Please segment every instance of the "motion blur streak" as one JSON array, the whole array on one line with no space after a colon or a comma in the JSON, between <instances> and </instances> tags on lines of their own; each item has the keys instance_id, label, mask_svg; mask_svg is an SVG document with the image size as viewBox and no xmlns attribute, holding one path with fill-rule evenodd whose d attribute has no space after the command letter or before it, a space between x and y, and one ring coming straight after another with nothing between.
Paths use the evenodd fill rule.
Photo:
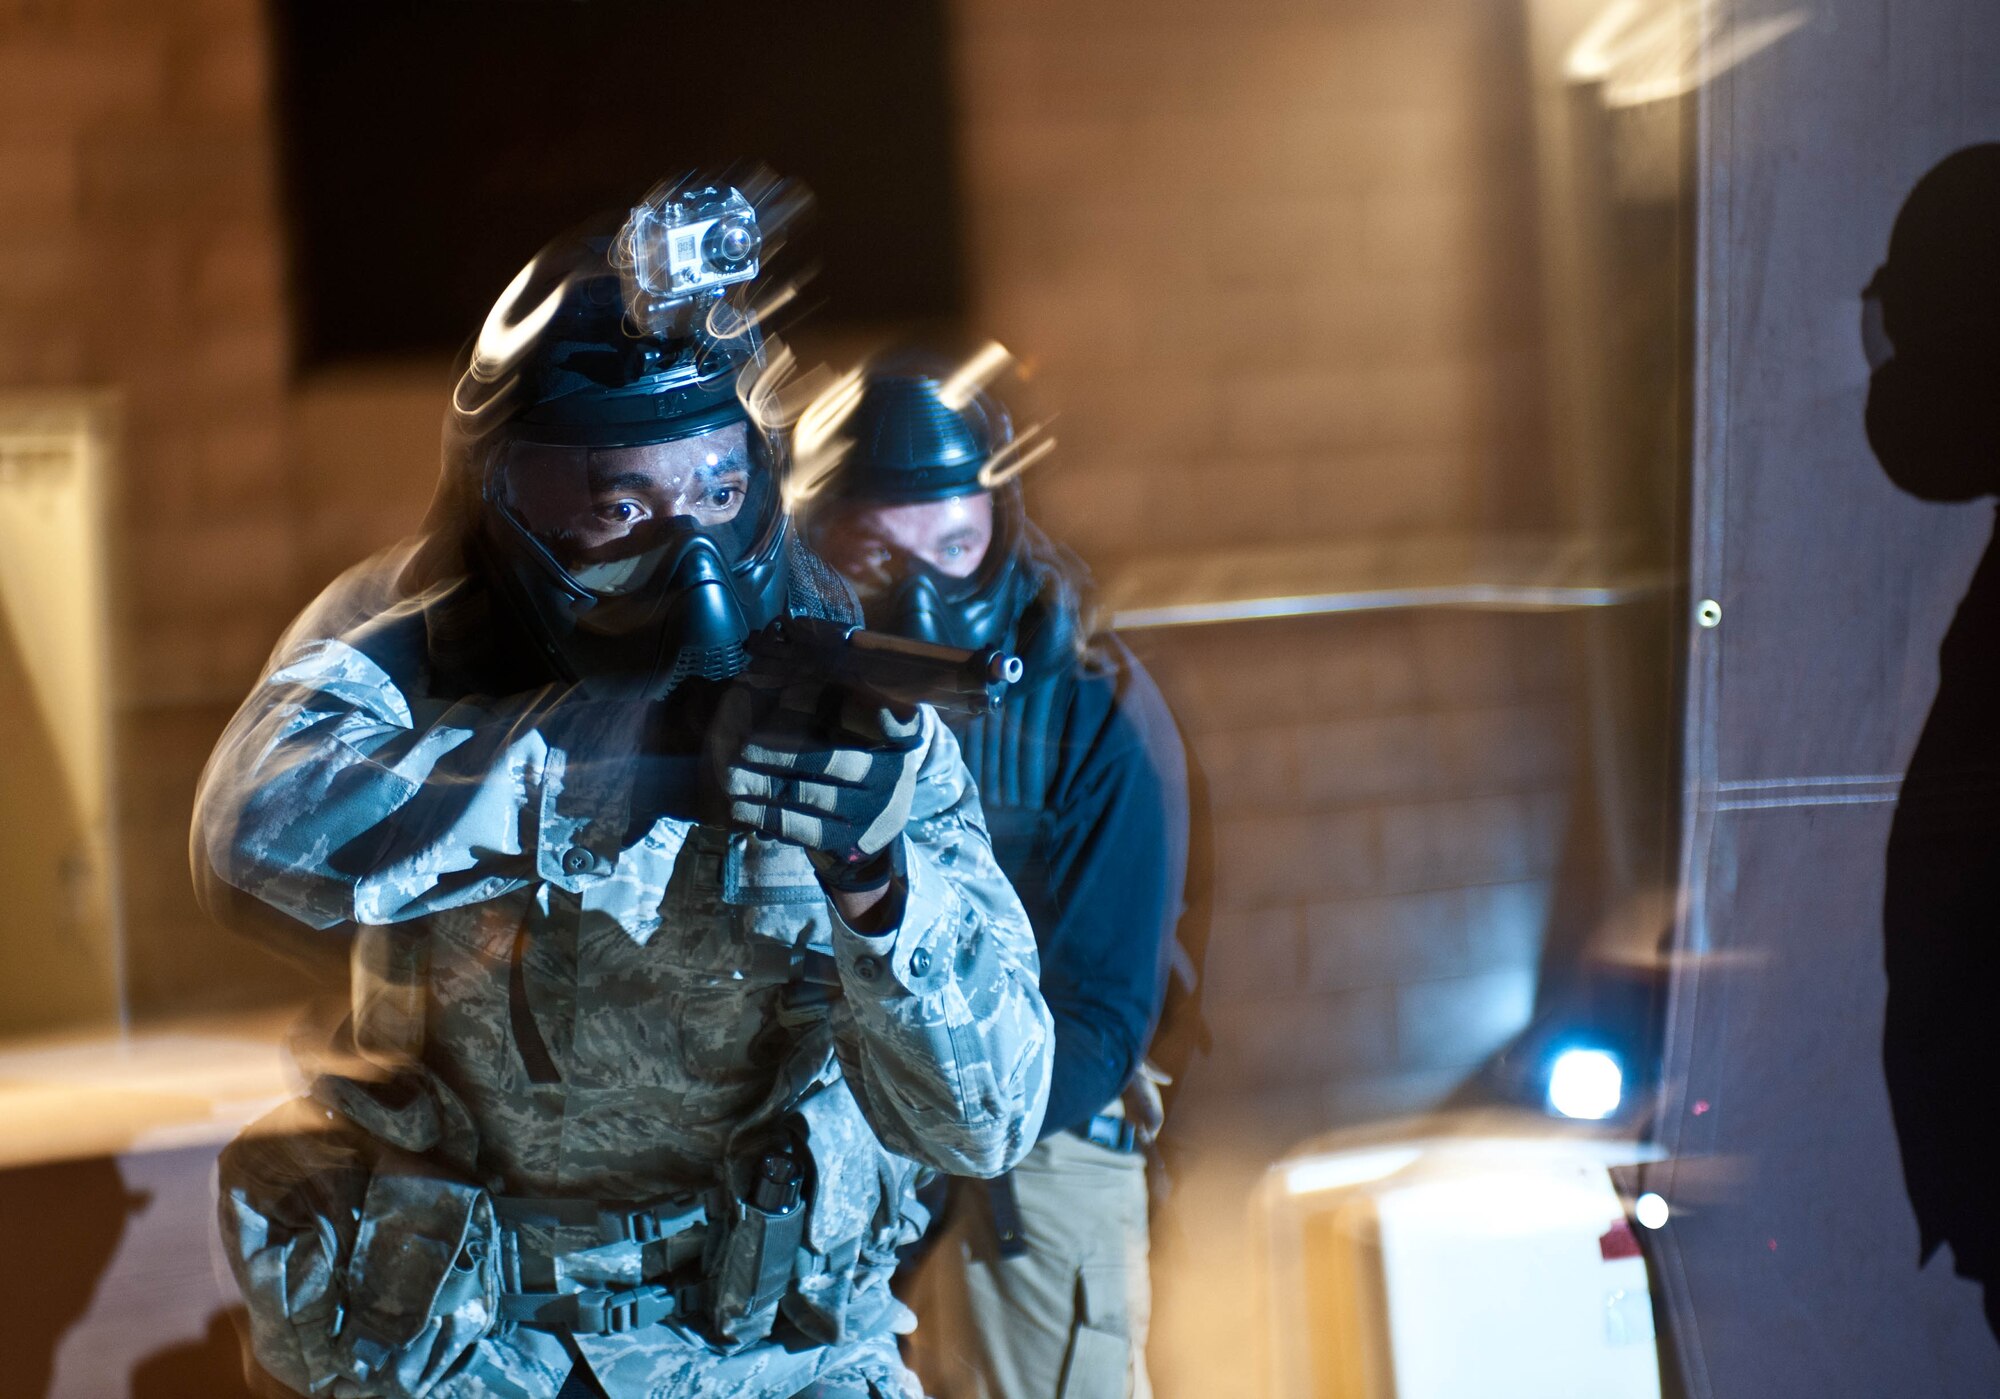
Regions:
<instances>
[{"instance_id":1,"label":"motion blur streak","mask_svg":"<svg viewBox=\"0 0 2000 1399\"><path fill-rule=\"evenodd\" d=\"M1690 22L1684 7L1665 0L1613 0L1575 41L1563 64L1568 78L1577 83L1604 82L1604 104L1613 108L1631 107L1680 97L1787 37L1808 22L1806 10L1798 9L1739 25L1726 25L1713 10Z\"/></svg>"},{"instance_id":2,"label":"motion blur streak","mask_svg":"<svg viewBox=\"0 0 2000 1399\"><path fill-rule=\"evenodd\" d=\"M793 476L789 496L793 506L815 495L838 468L849 442L837 434L860 402L863 389L864 368L858 367L827 381L824 369L809 377L818 390L800 411L793 437Z\"/></svg>"},{"instance_id":3,"label":"motion blur streak","mask_svg":"<svg viewBox=\"0 0 2000 1399\"><path fill-rule=\"evenodd\" d=\"M525 265L507 286L482 325L468 367L454 393L454 402L459 411L470 414L476 411L464 391L467 379L481 385L492 385L511 370L525 350L531 346L559 309L568 286L567 278L552 289L544 299L525 315L515 319L514 312L540 265L539 257ZM487 396L485 405L507 400L504 393Z\"/></svg>"},{"instance_id":4,"label":"motion blur streak","mask_svg":"<svg viewBox=\"0 0 2000 1399\"><path fill-rule=\"evenodd\" d=\"M944 405L956 411L962 411L985 386L1012 362L1013 356L1004 346L995 341L988 341L948 378L941 387L939 396Z\"/></svg>"},{"instance_id":5,"label":"motion blur streak","mask_svg":"<svg viewBox=\"0 0 2000 1399\"><path fill-rule=\"evenodd\" d=\"M1055 439L1046 433L1045 424L1035 424L1022 429L1016 437L982 466L979 475L980 484L986 489L993 490L1014 478L1055 449Z\"/></svg>"}]
</instances>

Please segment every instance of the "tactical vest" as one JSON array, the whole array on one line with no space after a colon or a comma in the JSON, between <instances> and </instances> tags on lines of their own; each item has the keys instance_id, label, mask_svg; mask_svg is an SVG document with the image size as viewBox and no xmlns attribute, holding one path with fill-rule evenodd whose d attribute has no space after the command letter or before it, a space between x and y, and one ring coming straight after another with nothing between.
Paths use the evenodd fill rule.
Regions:
<instances>
[{"instance_id":1,"label":"tactical vest","mask_svg":"<svg viewBox=\"0 0 2000 1399\"><path fill-rule=\"evenodd\" d=\"M1026 675L996 712L948 718L976 784L998 864L1014 885L1033 924L1039 928L1055 920L1049 872L1057 783L1066 744L1078 738L1065 732L1081 677L1115 679L1127 653L1116 641L1079 645L1075 595L1050 562L1042 562L1042 588L1023 613L1009 641L1021 651ZM1175 936L1165 1005L1148 1056L1179 1079L1193 1055L1207 1050L1210 1036L1199 1006L1207 927L1206 908L1184 908ZM1085 1126L1085 1136L1115 1149L1134 1149L1128 1127L1119 1119L1100 1116ZM1199 896L1209 882L1206 856L1190 848L1189 893ZM1190 778L1200 783L1189 754Z\"/></svg>"},{"instance_id":2,"label":"tactical vest","mask_svg":"<svg viewBox=\"0 0 2000 1399\"><path fill-rule=\"evenodd\" d=\"M477 1182L469 1115L441 1079L421 1069L378 1083L325 1073L312 1080L311 1094L249 1130L225 1151L219 1170L224 1249L247 1302L254 1351L263 1369L301 1393L318 1394L341 1382L394 1399L424 1399L457 1357L495 1326L523 1325L605 1336L666 1323L693 1343L727 1355L764 1342L783 1319L791 1344L833 1345L906 1318L886 1286L899 1249L923 1234L929 1215L916 1193L919 1165L882 1148L844 1080L827 1015L841 987L831 955L818 948L751 937L752 969L788 983L770 1035L781 1056L765 1100L737 1124L719 1178L709 1187L642 1201L507 1196ZM699 827L691 838L728 867L720 833ZM790 888L745 889L752 904L780 897Z\"/></svg>"},{"instance_id":3,"label":"tactical vest","mask_svg":"<svg viewBox=\"0 0 2000 1399\"><path fill-rule=\"evenodd\" d=\"M952 726L968 768L977 785L997 861L1016 887L1033 921L1040 923L1047 913L1046 874L1048 863L1047 839L1053 822L1051 794L1059 765L1063 725L1076 685L1075 665L1066 655L1048 672L1014 688L997 711L954 721Z\"/></svg>"}]
</instances>

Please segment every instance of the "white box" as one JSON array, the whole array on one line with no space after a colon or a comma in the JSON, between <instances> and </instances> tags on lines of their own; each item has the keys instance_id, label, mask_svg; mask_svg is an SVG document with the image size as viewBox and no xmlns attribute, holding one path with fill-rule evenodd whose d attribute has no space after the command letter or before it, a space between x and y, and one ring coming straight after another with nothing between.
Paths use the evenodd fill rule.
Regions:
<instances>
[{"instance_id":1,"label":"white box","mask_svg":"<svg viewBox=\"0 0 2000 1399\"><path fill-rule=\"evenodd\" d=\"M1301 1155L1275 1168L1260 1197L1270 1270L1274 1394L1322 1399L1660 1399L1660 1382L1647 1269L1607 1166L1636 1158L1634 1144L1574 1138L1434 1137Z\"/></svg>"}]
</instances>

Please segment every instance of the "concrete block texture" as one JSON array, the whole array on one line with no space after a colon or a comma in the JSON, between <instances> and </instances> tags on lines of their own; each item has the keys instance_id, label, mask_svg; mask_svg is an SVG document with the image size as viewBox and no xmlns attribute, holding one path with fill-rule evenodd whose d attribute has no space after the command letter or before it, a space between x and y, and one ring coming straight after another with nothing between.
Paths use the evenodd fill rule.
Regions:
<instances>
[{"instance_id":1,"label":"concrete block texture","mask_svg":"<svg viewBox=\"0 0 2000 1399\"><path fill-rule=\"evenodd\" d=\"M1217 907L1228 909L1265 908L1301 904L1318 899L1369 893L1380 887L1382 862L1378 844L1380 827L1375 812L1362 810L1309 815L1245 816L1217 824L1215 831L1216 861L1215 888Z\"/></svg>"},{"instance_id":2,"label":"concrete block texture","mask_svg":"<svg viewBox=\"0 0 2000 1399\"><path fill-rule=\"evenodd\" d=\"M1425 889L1523 879L1543 871L1539 867L1543 854L1530 827L1537 813L1526 796L1506 795L1455 798L1386 808L1381 813L1384 887L1392 889Z\"/></svg>"},{"instance_id":3,"label":"concrete block texture","mask_svg":"<svg viewBox=\"0 0 2000 1399\"><path fill-rule=\"evenodd\" d=\"M79 174L71 140L60 134L51 136L17 135L10 131L0 142L0 231L68 229L76 214L79 189Z\"/></svg>"},{"instance_id":4,"label":"concrete block texture","mask_svg":"<svg viewBox=\"0 0 2000 1399\"><path fill-rule=\"evenodd\" d=\"M1561 503L1546 476L1532 200L1517 12L1479 0L1258 0L1223 8L1187 0L958 0L953 13L977 327L1035 358L1038 391L1057 406L1058 451L1028 488L1040 519L1094 563L1261 545L1410 538L1530 528ZM1243 1167L1320 1130L1435 1107L1527 1018L1573 762L1571 635L1561 618L1402 612L1209 627L1132 637L1184 725L1213 800L1215 918L1208 957L1214 1056L1189 1073L1175 1131L1187 1153ZM1244 1389L1241 1339L1260 1325L1249 1290L1213 1286L1246 1260L1209 1228L1197 1286L1162 1269L1155 1373L1165 1395ZM1205 1222L1242 1208L1191 1178Z\"/></svg>"},{"instance_id":5,"label":"concrete block texture","mask_svg":"<svg viewBox=\"0 0 2000 1399\"><path fill-rule=\"evenodd\" d=\"M1410 1067L1473 1068L1527 1026L1532 1009L1535 979L1533 968L1523 967L1440 981L1422 982L1395 988L1396 1063Z\"/></svg>"},{"instance_id":6,"label":"concrete block texture","mask_svg":"<svg viewBox=\"0 0 2000 1399\"><path fill-rule=\"evenodd\" d=\"M157 111L164 91L168 56L162 35L113 31L85 35L18 29L0 35L0 116L8 133L19 137L35 131L66 135L101 123L141 121Z\"/></svg>"},{"instance_id":7,"label":"concrete block texture","mask_svg":"<svg viewBox=\"0 0 2000 1399\"><path fill-rule=\"evenodd\" d=\"M0 21L0 380L9 386L104 387L117 393L120 420L107 509L118 727L116 794L132 1013L141 1017L288 994L296 987L201 918L188 889L185 842L194 774L216 727L241 695L298 600L289 444L289 346L264 7L251 0L195 0L166 7L123 0L71 0L61 5L11 4ZM191 725L161 716L200 713Z\"/></svg>"},{"instance_id":8,"label":"concrete block texture","mask_svg":"<svg viewBox=\"0 0 2000 1399\"><path fill-rule=\"evenodd\" d=\"M1315 904L1304 909L1305 986L1318 993L1372 986L1391 986L1462 975L1468 970L1467 891L1452 889Z\"/></svg>"},{"instance_id":9,"label":"concrete block texture","mask_svg":"<svg viewBox=\"0 0 2000 1399\"><path fill-rule=\"evenodd\" d=\"M1234 913L1217 916L1211 931L1206 960L1206 994L1216 1004L1227 1002L1257 1002L1297 992L1304 967L1301 909L1286 907L1247 913Z\"/></svg>"},{"instance_id":10,"label":"concrete block texture","mask_svg":"<svg viewBox=\"0 0 2000 1399\"><path fill-rule=\"evenodd\" d=\"M81 151L82 194L86 215L140 224L237 218L266 211L273 197L272 136L257 125L216 120L199 126L102 129L86 136Z\"/></svg>"},{"instance_id":11,"label":"concrete block texture","mask_svg":"<svg viewBox=\"0 0 2000 1399\"><path fill-rule=\"evenodd\" d=\"M1320 1086L1389 1069L1396 1063L1395 992L1389 988L1366 988L1331 995L1269 999L1255 1006L1219 1006L1211 1017L1217 1035L1212 1071L1216 1077L1253 1092L1295 1086Z\"/></svg>"}]
</instances>

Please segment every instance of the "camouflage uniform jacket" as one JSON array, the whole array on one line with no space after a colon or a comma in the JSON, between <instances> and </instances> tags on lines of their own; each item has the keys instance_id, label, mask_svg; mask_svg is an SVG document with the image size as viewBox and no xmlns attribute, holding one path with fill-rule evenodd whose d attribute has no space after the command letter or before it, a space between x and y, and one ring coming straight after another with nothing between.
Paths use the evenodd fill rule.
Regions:
<instances>
[{"instance_id":1,"label":"camouflage uniform jacket","mask_svg":"<svg viewBox=\"0 0 2000 1399\"><path fill-rule=\"evenodd\" d=\"M875 1229L846 1285L878 1299L819 1347L764 1343L727 1355L672 1322L576 1340L611 1396L791 1395L821 1377L864 1374L887 1393L898 1383L886 1280L918 1164L957 1174L996 1175L1032 1146L1047 1100L1052 1033L1028 918L993 858L978 799L951 733L926 710L917 799L903 837L908 893L899 926L873 937L850 930L828 904L799 848L648 813L635 708L546 691L503 699L425 695L421 602L405 601L329 636L303 617L220 742L202 782L195 851L224 883L313 928L351 930L393 1004L401 982L409 1048L431 1088L434 1125L407 1142L393 1119L362 1125L500 1195L637 1201L716 1185L740 1130L795 1105L802 1080L815 1080L813 1239ZM451 1371L407 1388L441 1397L552 1393L570 1361L549 1330L500 1326ZM821 1063L778 1020L808 960L828 982ZM386 1028L357 1023L358 1039L397 1035L391 1014Z\"/></svg>"}]
</instances>

